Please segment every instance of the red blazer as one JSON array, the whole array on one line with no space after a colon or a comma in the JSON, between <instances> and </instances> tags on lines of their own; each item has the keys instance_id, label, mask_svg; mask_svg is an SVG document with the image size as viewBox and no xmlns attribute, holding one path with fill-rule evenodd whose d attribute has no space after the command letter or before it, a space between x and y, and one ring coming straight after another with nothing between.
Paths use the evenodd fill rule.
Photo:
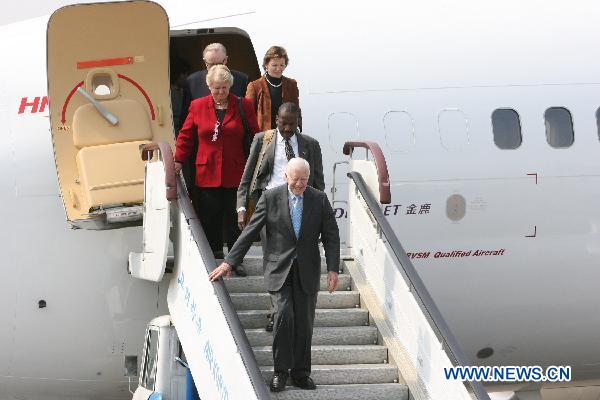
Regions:
<instances>
[{"instance_id":1,"label":"red blazer","mask_svg":"<svg viewBox=\"0 0 600 400\"><path fill-rule=\"evenodd\" d=\"M243 139L244 131L243 124L239 110L238 99L235 95L229 94L228 108L219 129L219 133L216 141L212 140L217 119L213 100L211 95L200 98L191 102L188 115L178 135L176 143L175 161L185 163L192 154L196 140L199 145L195 160L196 168L195 184L199 187L213 187L238 188L246 161L243 149ZM255 133L259 132L256 115L250 100L242 99L242 104L247 121L249 133L251 134L250 143Z\"/></svg>"}]
</instances>

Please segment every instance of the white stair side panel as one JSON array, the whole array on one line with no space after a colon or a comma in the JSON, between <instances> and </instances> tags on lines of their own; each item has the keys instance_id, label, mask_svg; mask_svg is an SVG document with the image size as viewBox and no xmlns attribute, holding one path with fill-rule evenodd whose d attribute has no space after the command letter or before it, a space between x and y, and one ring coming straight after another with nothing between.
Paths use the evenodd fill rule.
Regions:
<instances>
[{"instance_id":1,"label":"white stair side panel","mask_svg":"<svg viewBox=\"0 0 600 400\"><path fill-rule=\"evenodd\" d=\"M452 363L445 352L433 329L397 268L395 258L378 232L362 200L357 196L352 183L349 190L349 242L356 260L364 271L367 280L385 311L386 321L395 334L394 338L404 350L410 363L410 368L417 371L419 387L425 388L426 398L445 398L473 400L462 382L445 380L444 368L452 367ZM403 365L399 365L401 374Z\"/></svg>"},{"instance_id":2,"label":"white stair side panel","mask_svg":"<svg viewBox=\"0 0 600 400\"><path fill-rule=\"evenodd\" d=\"M258 399L229 327L205 267L205 263L192 236L190 228L182 212L177 209L177 219L175 226L177 238L175 248L175 258L176 262L167 298L170 314L189 364L201 398L220 400L247 399Z\"/></svg>"}]
</instances>

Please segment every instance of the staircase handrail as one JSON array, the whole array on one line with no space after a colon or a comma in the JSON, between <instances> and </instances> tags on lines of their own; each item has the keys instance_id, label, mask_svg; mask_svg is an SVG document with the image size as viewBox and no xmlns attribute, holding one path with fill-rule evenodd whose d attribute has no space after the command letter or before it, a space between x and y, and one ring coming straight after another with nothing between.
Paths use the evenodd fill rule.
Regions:
<instances>
[{"instance_id":1,"label":"staircase handrail","mask_svg":"<svg viewBox=\"0 0 600 400\"><path fill-rule=\"evenodd\" d=\"M380 147L376 142L368 141L347 141L343 147L343 153L352 157L354 149L358 147L367 149L367 160L369 150L373 156L378 176L379 194L379 202L382 204L390 204L391 200L391 196L389 175L386 160Z\"/></svg>"},{"instance_id":2,"label":"staircase handrail","mask_svg":"<svg viewBox=\"0 0 600 400\"><path fill-rule=\"evenodd\" d=\"M379 203L369 188L359 172L351 171L347 175L354 183L364 200L380 231L385 238L397 262L393 264L405 278L415 296L422 311L428 318L438 339L449 353L450 358L456 366L471 366L472 364L468 357L463 352L441 313L400 242L387 219L378 204L387 204L391 201L389 176L385 159L379 146L375 142L363 141L345 142L344 149L344 154L349 155L355 147L362 147L368 149L373 155L377 169L380 197ZM480 382L469 380L468 384L478 400L490 400L488 393ZM389 201L384 203L381 199Z\"/></svg>"},{"instance_id":3,"label":"staircase handrail","mask_svg":"<svg viewBox=\"0 0 600 400\"><path fill-rule=\"evenodd\" d=\"M255 357L252 348L224 283L221 279L213 283L216 295L221 306L226 320L229 326L242 360L245 366L255 391L256 396L260 400L271 400L270 394ZM213 271L217 266L213 253L199 220L192 205L183 180L182 176L177 176L177 185L178 203L183 213L189 224L194 239L204 261L205 266L208 274Z\"/></svg>"}]
</instances>

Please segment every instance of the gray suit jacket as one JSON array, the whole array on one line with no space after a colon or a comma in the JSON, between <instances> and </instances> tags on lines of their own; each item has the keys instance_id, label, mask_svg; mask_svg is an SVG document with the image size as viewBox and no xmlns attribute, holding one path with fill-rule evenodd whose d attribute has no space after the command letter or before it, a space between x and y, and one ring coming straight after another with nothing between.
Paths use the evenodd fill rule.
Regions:
<instances>
[{"instance_id":1,"label":"gray suit jacket","mask_svg":"<svg viewBox=\"0 0 600 400\"><path fill-rule=\"evenodd\" d=\"M268 291L276 291L280 290L290 270L293 260L297 259L300 282L305 293L313 294L319 291L321 261L318 242L320 236L323 243L328 271L339 272L340 254L340 243L338 226L330 203L324 192L308 187L304 193L302 220L299 238L295 236L290 215L287 184L264 192L248 225L243 231L224 261L232 265L240 265L245 255L262 228L266 228L267 246L263 261L264 267L265 285Z\"/></svg>"},{"instance_id":2,"label":"gray suit jacket","mask_svg":"<svg viewBox=\"0 0 600 400\"><path fill-rule=\"evenodd\" d=\"M310 168L310 172L308 185L323 192L325 188L321 149L318 141L310 136L302 133L296 133L298 144L298 156L308 161ZM237 200L236 209L243 207L247 207L247 202L252 178L262 146L265 132L255 134L237 193ZM268 185L273 171L274 165L276 142L276 136L275 134L266 149L265 156L257 176L256 188L262 190Z\"/></svg>"}]
</instances>

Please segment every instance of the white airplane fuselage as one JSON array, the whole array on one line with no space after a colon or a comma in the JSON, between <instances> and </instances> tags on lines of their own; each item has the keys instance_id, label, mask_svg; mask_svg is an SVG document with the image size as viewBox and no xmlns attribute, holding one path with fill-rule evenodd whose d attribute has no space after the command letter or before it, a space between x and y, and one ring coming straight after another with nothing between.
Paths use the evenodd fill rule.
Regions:
<instances>
[{"instance_id":1,"label":"white airplane fuselage","mask_svg":"<svg viewBox=\"0 0 600 400\"><path fill-rule=\"evenodd\" d=\"M478 365L572 365L574 381L600 378L600 321L595 308L600 302L600 209L600 145L597 119L600 59L595 52L600 4L585 2L574 7L561 2L505 2L494 5L469 0L460 4L436 2L350 5L342 2L310 2L280 5L160 1L169 16L172 31L182 34L204 28L235 27L248 33L260 62L266 49L275 43L287 48L291 62L285 74L298 80L304 132L320 140L328 192L333 184L333 162L344 160L342 144L349 139L378 141L386 157L392 185L392 204L383 209L466 355ZM0 399L128 398L127 381L123 374L123 357L141 354L145 325L155 316L166 314L166 285L133 280L126 271L128 252L141 250L141 229L131 228L103 231L72 230L68 228L58 186L46 102L46 16L0 26L0 51L5 60L0 65L0 117L4 124L4 146L0 146L1 243L4 255L0 293ZM519 114L522 142L516 149L500 149L494 142L491 113L508 107ZM547 141L544 113L550 107L565 107L572 116L574 143L566 148L554 148ZM345 199L345 168L338 167L336 199ZM344 203L335 203L336 215L344 233ZM493 350L492 356L481 360L476 354L487 347Z\"/></svg>"}]
</instances>

